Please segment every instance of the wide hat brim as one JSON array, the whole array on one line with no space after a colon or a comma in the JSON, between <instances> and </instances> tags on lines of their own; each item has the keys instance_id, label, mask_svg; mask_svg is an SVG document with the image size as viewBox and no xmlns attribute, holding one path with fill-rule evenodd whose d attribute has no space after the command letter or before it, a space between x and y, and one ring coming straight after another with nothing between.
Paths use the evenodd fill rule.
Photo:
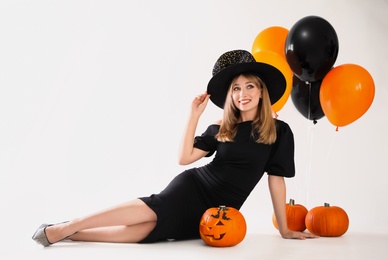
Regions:
<instances>
[{"instance_id":1,"label":"wide hat brim","mask_svg":"<svg viewBox=\"0 0 388 260\"><path fill-rule=\"evenodd\" d=\"M227 67L223 69L213 76L210 80L207 87L207 91L210 95L210 99L214 104L223 109L228 90L233 79L236 76L243 73L246 74L253 74L258 76L266 85L270 98L271 104L276 103L283 95L286 89L286 80L283 74L275 67L271 65L265 63L257 62L248 62L246 63L238 63Z\"/></svg>"}]
</instances>

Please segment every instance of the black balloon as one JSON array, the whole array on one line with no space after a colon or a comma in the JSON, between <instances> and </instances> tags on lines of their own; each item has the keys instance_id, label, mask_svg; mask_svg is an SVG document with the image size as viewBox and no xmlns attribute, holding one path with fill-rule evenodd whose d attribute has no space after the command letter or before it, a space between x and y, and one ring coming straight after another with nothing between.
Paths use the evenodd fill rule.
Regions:
<instances>
[{"instance_id":1,"label":"black balloon","mask_svg":"<svg viewBox=\"0 0 388 260\"><path fill-rule=\"evenodd\" d=\"M339 49L337 35L332 25L322 18L317 16L307 16L298 21L288 32L285 45L285 49L286 59L291 69L298 78L304 81L313 82L324 78L333 66L337 58Z\"/></svg>"},{"instance_id":2,"label":"black balloon","mask_svg":"<svg viewBox=\"0 0 388 260\"><path fill-rule=\"evenodd\" d=\"M293 78L293 83L291 91L291 99L294 105L301 114L306 118L313 121L314 125L320 119L325 116L320 103L319 96L320 89L322 80L317 81L313 82L308 82L302 81L294 75Z\"/></svg>"}]
</instances>

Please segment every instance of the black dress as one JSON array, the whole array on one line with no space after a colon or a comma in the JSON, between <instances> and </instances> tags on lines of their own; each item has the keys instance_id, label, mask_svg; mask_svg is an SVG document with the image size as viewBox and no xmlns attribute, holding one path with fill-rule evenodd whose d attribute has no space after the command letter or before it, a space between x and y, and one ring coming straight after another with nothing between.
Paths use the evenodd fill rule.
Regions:
<instances>
[{"instance_id":1,"label":"black dress","mask_svg":"<svg viewBox=\"0 0 388 260\"><path fill-rule=\"evenodd\" d=\"M223 205L240 209L247 198L265 172L272 175L291 177L295 176L294 155L294 141L293 134L287 123L276 119L277 133L277 141L271 145L259 144L253 141L257 138L251 135L252 121L246 121L238 124L238 130L234 142L219 142L214 138L220 126L214 124L209 126L203 134L195 137L194 146L208 152L207 157L216 152L214 159L208 164L202 167L186 170L173 179L161 193L141 198L157 215L157 223L154 229L141 243L148 243L170 239L178 240L200 238L199 231L199 222L204 212L209 208Z\"/></svg>"}]
</instances>

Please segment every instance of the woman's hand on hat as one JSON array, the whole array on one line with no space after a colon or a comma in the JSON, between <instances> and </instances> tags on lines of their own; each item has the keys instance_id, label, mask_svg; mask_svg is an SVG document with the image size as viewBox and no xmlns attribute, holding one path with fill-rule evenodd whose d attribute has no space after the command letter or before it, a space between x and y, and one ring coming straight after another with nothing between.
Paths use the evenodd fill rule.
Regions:
<instances>
[{"instance_id":1,"label":"woman's hand on hat","mask_svg":"<svg viewBox=\"0 0 388 260\"><path fill-rule=\"evenodd\" d=\"M192 113L198 116L199 116L202 114L206 107L209 100L210 96L211 95L206 92L202 93L204 94L200 94L196 96L192 102L192 106L191 107Z\"/></svg>"}]
</instances>

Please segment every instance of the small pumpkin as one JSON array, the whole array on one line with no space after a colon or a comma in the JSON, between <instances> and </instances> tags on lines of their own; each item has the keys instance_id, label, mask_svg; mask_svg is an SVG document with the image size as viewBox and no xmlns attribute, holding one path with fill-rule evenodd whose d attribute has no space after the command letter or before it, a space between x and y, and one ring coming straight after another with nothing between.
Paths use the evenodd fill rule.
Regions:
<instances>
[{"instance_id":1,"label":"small pumpkin","mask_svg":"<svg viewBox=\"0 0 388 260\"><path fill-rule=\"evenodd\" d=\"M341 236L347 232L349 225L349 219L347 214L343 208L336 206L332 206L328 203L324 203L324 206L319 206L312 209L307 213L305 222L307 229L312 233L324 237L336 237Z\"/></svg>"},{"instance_id":2,"label":"small pumpkin","mask_svg":"<svg viewBox=\"0 0 388 260\"><path fill-rule=\"evenodd\" d=\"M305 222L305 218L308 212L307 208L300 204L295 204L295 200L291 198L288 204L286 204L286 211L287 223L288 229L295 231L299 231L303 232L306 228ZM277 222L275 214L273 212L272 216L272 220L273 224L276 229L279 229L278 222Z\"/></svg>"},{"instance_id":3,"label":"small pumpkin","mask_svg":"<svg viewBox=\"0 0 388 260\"><path fill-rule=\"evenodd\" d=\"M226 247L233 246L238 244L245 238L246 232L246 222L244 217L240 211L232 207L221 206L209 208L205 211L200 221L199 229L202 240L208 245L216 247Z\"/></svg>"}]
</instances>

